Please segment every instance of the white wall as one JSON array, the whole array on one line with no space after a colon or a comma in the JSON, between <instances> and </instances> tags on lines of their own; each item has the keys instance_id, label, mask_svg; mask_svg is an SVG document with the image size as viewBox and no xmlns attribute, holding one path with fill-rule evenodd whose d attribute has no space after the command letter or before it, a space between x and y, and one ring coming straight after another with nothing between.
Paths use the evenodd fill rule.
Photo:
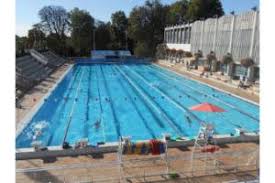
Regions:
<instances>
[{"instance_id":1,"label":"white wall","mask_svg":"<svg viewBox=\"0 0 275 183\"><path fill-rule=\"evenodd\" d=\"M177 44L167 43L167 47L170 49L173 49L187 51L191 51L191 44Z\"/></svg>"}]
</instances>

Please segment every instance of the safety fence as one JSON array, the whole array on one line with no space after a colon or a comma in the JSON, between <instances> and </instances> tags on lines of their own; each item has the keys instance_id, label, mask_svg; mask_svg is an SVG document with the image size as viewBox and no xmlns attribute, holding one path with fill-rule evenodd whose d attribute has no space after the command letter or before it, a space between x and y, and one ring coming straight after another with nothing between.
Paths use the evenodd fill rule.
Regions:
<instances>
[{"instance_id":1,"label":"safety fence","mask_svg":"<svg viewBox=\"0 0 275 183\"><path fill-rule=\"evenodd\" d=\"M167 164L162 158L151 155L129 155L124 158L122 168L120 161L115 159L109 161L102 159L95 160L95 162L83 163L71 163L63 165L58 165L58 161L55 165L46 165L42 167L38 167L34 162L32 168L24 168L16 170L16 178L17 182L130 182L140 182L161 181L165 181L177 178L183 179L188 178L205 176L218 175L222 176L228 174L253 171L256 172L254 178L258 176L259 164L259 148L249 148L249 149L238 151L231 151L216 153L197 153L194 161L190 161L191 154L188 151L181 155L176 155L172 152L167 158ZM190 169L192 162L193 164L193 170Z\"/></svg>"}]
</instances>

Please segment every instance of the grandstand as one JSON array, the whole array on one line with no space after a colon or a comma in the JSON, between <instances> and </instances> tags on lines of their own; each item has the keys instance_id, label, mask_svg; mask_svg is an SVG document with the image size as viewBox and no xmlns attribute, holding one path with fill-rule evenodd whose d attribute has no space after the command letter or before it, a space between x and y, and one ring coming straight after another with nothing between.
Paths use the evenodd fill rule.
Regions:
<instances>
[{"instance_id":1,"label":"grandstand","mask_svg":"<svg viewBox=\"0 0 275 183\"><path fill-rule=\"evenodd\" d=\"M29 51L32 54L22 57L16 58L16 97L19 98L27 91L33 87L35 85L44 80L56 69L64 64L65 60L57 55L50 51L48 51L40 53L34 50ZM45 58L41 61L40 58ZM32 55L34 53L36 56Z\"/></svg>"},{"instance_id":2,"label":"grandstand","mask_svg":"<svg viewBox=\"0 0 275 183\"><path fill-rule=\"evenodd\" d=\"M66 60L63 58L50 51L45 51L47 52L41 52L42 55L47 58L48 63L46 64L50 67L59 67L64 64Z\"/></svg>"}]
</instances>

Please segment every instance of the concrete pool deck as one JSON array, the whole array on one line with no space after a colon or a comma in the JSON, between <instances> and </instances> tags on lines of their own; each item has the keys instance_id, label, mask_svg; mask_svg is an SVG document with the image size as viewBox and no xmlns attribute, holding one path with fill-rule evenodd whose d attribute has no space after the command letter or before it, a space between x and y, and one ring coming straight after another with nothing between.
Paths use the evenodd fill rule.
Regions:
<instances>
[{"instance_id":1,"label":"concrete pool deck","mask_svg":"<svg viewBox=\"0 0 275 183\"><path fill-rule=\"evenodd\" d=\"M119 182L120 173L117 153L101 153L97 154L92 154L84 156L70 157L58 157L57 160L51 163L44 163L43 160L38 159L30 160L22 160L16 161L17 174L16 177L16 182L85 182ZM197 180L197 182L218 182L234 180L249 180L240 175L246 175L247 178L257 178L258 174L258 168L257 166L258 156L251 156L254 151L259 149L259 145L256 143L231 143L233 144L221 145L220 147L220 151L217 155L218 169L214 171L219 175L210 175L215 172L208 172L206 177L204 172L198 171L194 174L195 178L190 178L190 160L192 149L192 147L186 147L168 148L169 167L169 172L176 172L180 174L180 179L175 182L184 182L187 180ZM166 172L166 167L165 162L152 155L126 155L122 158L124 159L123 168L123 177L132 177L130 182L145 182L142 175L148 176L146 178L146 182L166 182L170 180L164 175ZM196 161L197 167L202 167L205 163L204 157ZM249 162L253 162L248 166L244 166ZM236 153L234 155L230 153Z\"/></svg>"}]
</instances>

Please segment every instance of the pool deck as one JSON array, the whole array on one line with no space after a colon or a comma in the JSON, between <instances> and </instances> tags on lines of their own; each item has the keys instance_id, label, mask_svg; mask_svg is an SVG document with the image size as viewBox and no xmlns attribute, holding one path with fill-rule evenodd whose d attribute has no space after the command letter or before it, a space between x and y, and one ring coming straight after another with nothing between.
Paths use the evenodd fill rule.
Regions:
<instances>
[{"instance_id":1,"label":"pool deck","mask_svg":"<svg viewBox=\"0 0 275 183\"><path fill-rule=\"evenodd\" d=\"M212 79L208 78L199 77L198 75L199 74L194 71L187 71L183 65L179 64L173 65L174 66L169 65L164 62L159 61L159 62L155 63L160 66L176 72L179 74L181 74L190 78L201 82L217 88L221 89L225 91L236 95L242 98L252 101L252 102L259 103L259 94L251 92L251 91L239 88L238 88L234 85L229 84L222 81Z\"/></svg>"},{"instance_id":2,"label":"pool deck","mask_svg":"<svg viewBox=\"0 0 275 183\"><path fill-rule=\"evenodd\" d=\"M17 173L16 178L17 182L44 182L48 181L55 182L87 182L91 181L96 182L100 180L103 182L119 182L120 172L117 153L105 153L103 154L92 154L84 156L70 157L59 157L56 161L49 163L43 163L43 161L38 159L34 160L24 160L16 161ZM253 157L248 152L252 152L258 149L259 145L256 143L233 143L220 146L220 152L216 153L216 155L220 155L216 159L219 164L219 169L214 171L220 175L210 175L214 173L210 170L206 173L203 171L198 171L194 174L195 178L190 178L191 175L188 172L190 168L192 147L188 147L168 148L168 158L172 158L169 162L169 171L180 173L180 179L175 182L207 182L205 183L220 182L234 180L245 180L258 178L258 170L257 166L241 166L248 161L257 161L258 156ZM123 155L123 176L129 178L131 182L144 182L144 173L146 177L146 182L170 182L166 175L167 171L165 161L161 160L159 156L145 155ZM205 159L201 157L196 163L197 167L203 167ZM31 170L35 170L39 169L44 171L26 172L26 169ZM233 152L243 152L240 154L230 155ZM173 158L179 158L174 161ZM143 160L147 158L147 162Z\"/></svg>"}]
</instances>

